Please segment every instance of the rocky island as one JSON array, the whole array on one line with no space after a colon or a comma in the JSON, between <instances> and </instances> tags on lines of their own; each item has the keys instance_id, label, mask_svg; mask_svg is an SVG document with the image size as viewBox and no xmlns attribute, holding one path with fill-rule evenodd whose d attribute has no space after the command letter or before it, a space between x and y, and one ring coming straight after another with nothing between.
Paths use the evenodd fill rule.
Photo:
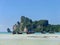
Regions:
<instances>
[{"instance_id":1,"label":"rocky island","mask_svg":"<svg viewBox=\"0 0 60 45\"><path fill-rule=\"evenodd\" d=\"M60 32L60 25L53 25L49 24L48 20L42 20L32 21L32 19L27 18L29 17L21 16L21 18L20 23L18 20L17 22L14 26L13 24L13 29L12 33L15 34L20 34L24 33L31 34L37 32L43 33L43 34L47 33L51 33ZM8 27L7 31L10 32L11 32Z\"/></svg>"}]
</instances>

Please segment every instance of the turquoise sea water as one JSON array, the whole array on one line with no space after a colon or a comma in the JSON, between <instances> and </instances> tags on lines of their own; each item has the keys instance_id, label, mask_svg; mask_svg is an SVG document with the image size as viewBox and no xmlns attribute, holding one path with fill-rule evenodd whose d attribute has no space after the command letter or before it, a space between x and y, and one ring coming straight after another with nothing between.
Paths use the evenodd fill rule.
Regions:
<instances>
[{"instance_id":1,"label":"turquoise sea water","mask_svg":"<svg viewBox=\"0 0 60 45\"><path fill-rule=\"evenodd\" d=\"M0 32L0 34L11 34L13 33L4 32ZM60 35L60 32L56 33L52 33L55 34ZM42 34L38 32L39 33L33 33L36 34ZM25 34L27 33L22 33ZM45 33L48 34L50 33Z\"/></svg>"},{"instance_id":2,"label":"turquoise sea water","mask_svg":"<svg viewBox=\"0 0 60 45\"><path fill-rule=\"evenodd\" d=\"M10 34L12 33L4 32L0 32L0 34Z\"/></svg>"}]
</instances>

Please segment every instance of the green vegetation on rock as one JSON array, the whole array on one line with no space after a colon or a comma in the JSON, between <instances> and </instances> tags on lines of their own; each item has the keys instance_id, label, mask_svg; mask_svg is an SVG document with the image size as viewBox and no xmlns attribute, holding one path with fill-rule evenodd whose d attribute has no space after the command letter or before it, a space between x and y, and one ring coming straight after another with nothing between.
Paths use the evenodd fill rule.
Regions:
<instances>
[{"instance_id":1,"label":"green vegetation on rock","mask_svg":"<svg viewBox=\"0 0 60 45\"><path fill-rule=\"evenodd\" d=\"M21 16L21 21L20 22L18 21L16 22L18 23L13 26L13 33L17 33L20 32L18 33L29 32L36 32L47 33L51 33L60 32L60 25L53 25L49 24L48 20L43 20L33 21L27 17L23 16Z\"/></svg>"}]
</instances>

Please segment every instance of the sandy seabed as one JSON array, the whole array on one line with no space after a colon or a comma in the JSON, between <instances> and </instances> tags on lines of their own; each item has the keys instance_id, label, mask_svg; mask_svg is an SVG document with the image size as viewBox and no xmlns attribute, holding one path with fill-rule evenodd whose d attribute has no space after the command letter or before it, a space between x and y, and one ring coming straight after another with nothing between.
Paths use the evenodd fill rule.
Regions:
<instances>
[{"instance_id":1,"label":"sandy seabed","mask_svg":"<svg viewBox=\"0 0 60 45\"><path fill-rule=\"evenodd\" d=\"M35 35L37 34L30 34L26 35L28 34L21 35L23 34L19 35L7 34L0 34L0 45L60 45L60 35L56 35L52 34L49 35L45 34Z\"/></svg>"}]
</instances>

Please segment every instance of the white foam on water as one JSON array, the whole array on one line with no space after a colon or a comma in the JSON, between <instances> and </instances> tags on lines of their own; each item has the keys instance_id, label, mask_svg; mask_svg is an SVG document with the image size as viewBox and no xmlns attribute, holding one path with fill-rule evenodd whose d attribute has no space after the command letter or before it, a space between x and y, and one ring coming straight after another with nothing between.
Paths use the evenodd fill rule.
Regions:
<instances>
[{"instance_id":1,"label":"white foam on water","mask_svg":"<svg viewBox=\"0 0 60 45\"><path fill-rule=\"evenodd\" d=\"M33 34L24 34L26 35L19 34L21 35L15 34L16 35L10 34L0 34L0 39L47 39L51 40L52 39L53 40L58 39L56 40L60 40L60 35L55 35L53 34L54 35L50 34L49 35L43 34L39 35Z\"/></svg>"}]
</instances>

